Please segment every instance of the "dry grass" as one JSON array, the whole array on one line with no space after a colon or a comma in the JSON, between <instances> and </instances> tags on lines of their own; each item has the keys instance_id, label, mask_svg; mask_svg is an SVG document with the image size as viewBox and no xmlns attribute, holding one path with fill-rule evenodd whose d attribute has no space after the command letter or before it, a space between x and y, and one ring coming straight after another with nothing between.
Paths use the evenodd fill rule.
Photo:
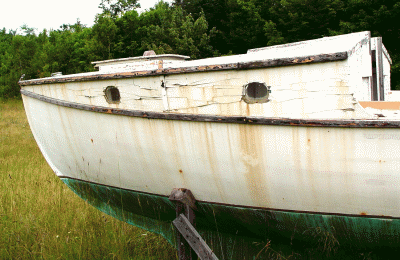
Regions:
<instances>
[{"instance_id":1,"label":"dry grass","mask_svg":"<svg viewBox=\"0 0 400 260\"><path fill-rule=\"evenodd\" d=\"M0 259L166 259L177 259L176 250L162 237L124 223L102 213L83 201L64 185L55 175L45 161L38 148L30 130L23 108L22 101L15 100L0 103L0 234Z\"/></svg>"}]
</instances>

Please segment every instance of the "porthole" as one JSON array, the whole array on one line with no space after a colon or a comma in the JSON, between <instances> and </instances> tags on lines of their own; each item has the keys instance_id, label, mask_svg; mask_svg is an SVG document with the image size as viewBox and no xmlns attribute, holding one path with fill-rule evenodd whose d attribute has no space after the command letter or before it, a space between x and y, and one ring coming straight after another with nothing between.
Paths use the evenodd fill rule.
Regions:
<instances>
[{"instance_id":1,"label":"porthole","mask_svg":"<svg viewBox=\"0 0 400 260\"><path fill-rule=\"evenodd\" d=\"M120 98L121 100L120 93L117 87L113 86L108 86L104 91L106 100L108 103L113 104L120 103Z\"/></svg>"},{"instance_id":2,"label":"porthole","mask_svg":"<svg viewBox=\"0 0 400 260\"><path fill-rule=\"evenodd\" d=\"M243 100L247 103L251 104L256 103L264 103L269 101L269 93L271 92L270 87L271 86L266 86L266 84L265 83L255 82L251 82L244 86Z\"/></svg>"}]
</instances>

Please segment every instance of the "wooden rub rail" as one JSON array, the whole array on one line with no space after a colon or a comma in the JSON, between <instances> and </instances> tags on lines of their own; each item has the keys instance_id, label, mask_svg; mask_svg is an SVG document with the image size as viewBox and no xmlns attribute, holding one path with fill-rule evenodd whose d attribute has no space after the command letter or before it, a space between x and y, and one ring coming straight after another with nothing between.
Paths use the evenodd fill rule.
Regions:
<instances>
[{"instance_id":1,"label":"wooden rub rail","mask_svg":"<svg viewBox=\"0 0 400 260\"><path fill-rule=\"evenodd\" d=\"M324 54L303 57L283 58L267 60L243 62L226 64L206 65L177 68L169 68L144 71L123 72L106 74L76 75L62 77L48 78L21 81L18 83L22 86L33 85L59 83L100 80L115 79L163 75L167 75L185 73L204 72L226 70L239 70L263 68L273 67L290 66L292 65L317 63L344 60L348 58L347 52L336 52L338 53Z\"/></svg>"},{"instance_id":2,"label":"wooden rub rail","mask_svg":"<svg viewBox=\"0 0 400 260\"><path fill-rule=\"evenodd\" d=\"M211 122L226 123L251 124L264 125L292 126L315 127L335 127L358 128L400 128L400 121L378 120L336 120L314 119L302 119L280 118L251 117L241 116L229 116L188 114L178 113L157 112L134 110L119 109L107 107L96 106L76 103L52 98L21 89L21 94L29 97L60 106L89 111L108 114L121 115L132 117L137 117L151 119L178 120L183 121Z\"/></svg>"}]
</instances>

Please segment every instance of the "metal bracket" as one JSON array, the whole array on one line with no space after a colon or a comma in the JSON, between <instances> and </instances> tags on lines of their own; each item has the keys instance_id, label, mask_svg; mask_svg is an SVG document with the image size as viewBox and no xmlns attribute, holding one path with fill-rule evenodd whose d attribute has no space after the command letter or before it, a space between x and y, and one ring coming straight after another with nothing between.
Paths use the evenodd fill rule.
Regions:
<instances>
[{"instance_id":1,"label":"metal bracket","mask_svg":"<svg viewBox=\"0 0 400 260\"><path fill-rule=\"evenodd\" d=\"M195 198L190 190L182 188L174 188L169 197L169 200L176 202L176 218L173 223L177 230L177 239L179 260L189 260L196 259L196 254L201 260L210 259L218 259L196 230L195 227L195 214L194 210L197 210Z\"/></svg>"},{"instance_id":2,"label":"metal bracket","mask_svg":"<svg viewBox=\"0 0 400 260\"><path fill-rule=\"evenodd\" d=\"M165 76L161 76L163 77L160 77L161 81L161 91L163 103L164 111L169 111L169 105L168 101L167 90L165 80Z\"/></svg>"},{"instance_id":3,"label":"metal bracket","mask_svg":"<svg viewBox=\"0 0 400 260\"><path fill-rule=\"evenodd\" d=\"M196 210L197 210L195 203L196 201L193 194L192 193L189 189L181 188L174 188L171 193L169 197L169 200L174 201L176 201L188 206L193 209Z\"/></svg>"}]
</instances>

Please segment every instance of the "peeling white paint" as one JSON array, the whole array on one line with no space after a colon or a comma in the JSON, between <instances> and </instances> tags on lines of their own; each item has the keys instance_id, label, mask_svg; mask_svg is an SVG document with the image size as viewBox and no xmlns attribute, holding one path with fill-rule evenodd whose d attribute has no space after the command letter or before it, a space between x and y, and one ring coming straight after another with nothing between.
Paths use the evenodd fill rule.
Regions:
<instances>
[{"instance_id":1,"label":"peeling white paint","mask_svg":"<svg viewBox=\"0 0 400 260\"><path fill-rule=\"evenodd\" d=\"M400 128L305 127L301 126L264 125L155 119L124 116L62 107L23 95L26 113L35 138L43 154L57 175L80 179L117 187L163 195L168 195L174 187L189 188L199 200L221 203L278 209L350 214L382 215L400 218L400 155L398 151L400 144ZM63 76L57 78L73 78L82 75L101 75L112 71L117 74L133 70L158 70L160 65L177 68L223 64L287 57L344 51L348 52L348 59L323 63L298 64L289 66L183 73L148 76L23 86L25 90L59 100L88 105L131 110L225 116L245 116L251 119L268 118L320 119L328 121L332 119L382 119L375 110L365 109L359 104L360 99L371 100L372 61L370 32L352 34L253 50L247 54L185 62L181 57L165 56L156 55L151 59L140 57L101 62L97 62L100 72ZM259 82L271 87L267 102L250 104L243 101L244 86L252 82ZM108 104L103 93L109 85L119 89L121 99L118 104ZM390 77L390 57L383 53L383 75ZM388 93L385 79L385 96Z\"/></svg>"}]
</instances>

